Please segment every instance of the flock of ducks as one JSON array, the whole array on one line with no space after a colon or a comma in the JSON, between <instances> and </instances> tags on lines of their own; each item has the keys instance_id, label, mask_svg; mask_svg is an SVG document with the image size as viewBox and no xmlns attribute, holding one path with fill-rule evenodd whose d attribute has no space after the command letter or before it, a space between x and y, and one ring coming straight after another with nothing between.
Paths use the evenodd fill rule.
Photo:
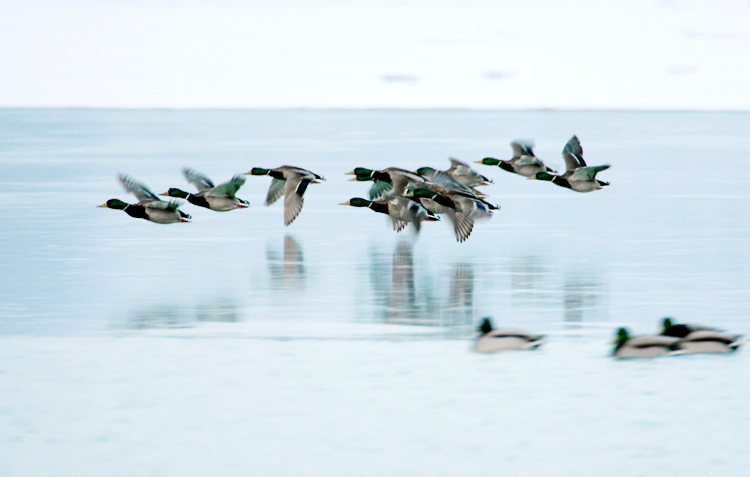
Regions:
<instances>
[{"instance_id":1,"label":"flock of ducks","mask_svg":"<svg viewBox=\"0 0 750 477\"><path fill-rule=\"evenodd\" d=\"M701 353L731 353L737 350L743 342L743 336L704 326L673 323L672 319L668 317L663 319L661 329L657 335L631 336L626 328L617 328L612 355L617 358L650 358L660 356ZM486 353L507 350L536 350L544 341L544 336L510 328L493 329L490 318L485 318L479 328L480 335L475 342L474 351Z\"/></svg>"},{"instance_id":2,"label":"flock of ducks","mask_svg":"<svg viewBox=\"0 0 750 477\"><path fill-rule=\"evenodd\" d=\"M475 189L494 182L460 161L452 158L450 168L440 171L430 167L423 167L414 171L393 167L377 170L358 167L346 174L355 176L352 181L372 182L368 199L355 197L340 205L367 208L391 217L394 230L401 231L410 223L418 232L423 221L438 221L441 214L450 220L457 242L464 242L472 232L476 220L490 218L500 207L487 201L487 195ZM122 210L132 217L144 219L159 224L190 222L191 216L179 209L180 204L173 199L183 199L193 205L220 212L249 207L249 202L235 196L248 175L273 177L264 205L271 205L283 196L284 225L289 226L302 210L305 192L310 184L324 182L324 177L305 169L287 165L271 169L257 168L218 185L205 175L190 168L183 168L185 179L196 187L197 192L188 192L174 187L161 195L174 200L164 201L143 184L123 174L117 176L124 188L138 199L138 203L130 204L118 199L111 199L98 207ZM491 166L532 179L547 181L577 192L590 192L606 187L610 183L597 180L595 175L611 166L587 166L583 158L583 150L577 137L573 136L561 151L566 167L565 173L559 175L534 155L532 143L518 140L511 142L513 156L508 161L487 157L475 163Z\"/></svg>"},{"instance_id":3,"label":"flock of ducks","mask_svg":"<svg viewBox=\"0 0 750 477\"><path fill-rule=\"evenodd\" d=\"M446 216L452 224L458 242L464 242L472 232L475 220L488 218L500 207L487 201L487 195L475 188L492 184L491 180L470 168L466 163L450 158L451 167L443 172L425 166L414 171L393 167L377 170L358 167L346 174L354 176L351 181L372 182L368 200L357 196L340 204L368 209L390 216L395 231L401 231L410 223L419 231L422 222L441 220L438 214ZM310 184L324 182L323 177L308 170L292 166L283 166L272 169L257 168L217 185L205 175L190 168L182 169L186 180L195 186L198 192L188 192L173 187L160 196L183 199L193 205L220 212L250 207L248 202L235 196L248 175L270 176L272 180L265 201L268 207L283 196L284 225L289 226L302 210L305 192ZM612 355L618 358L653 357L665 355L696 353L724 353L736 351L742 343L742 336L707 327L672 323L671 318L664 318L659 335L631 336L626 328L618 328ZM477 162L532 179L547 181L577 192L593 192L610 184L596 179L596 175L611 166L587 166L579 140L574 136L565 144L562 153L567 171L559 175L534 155L532 143L517 140L510 143L514 155L508 161L487 157ZM189 222L192 216L180 210L180 204L174 200L164 201L143 184L121 173L118 178L125 189L139 200L136 204L129 204L118 199L111 199L99 206L124 211L130 216L161 224ZM538 349L546 337L511 328L494 329L489 318L485 318L479 328L480 334L473 348L478 352L492 352L511 349Z\"/></svg>"}]
</instances>

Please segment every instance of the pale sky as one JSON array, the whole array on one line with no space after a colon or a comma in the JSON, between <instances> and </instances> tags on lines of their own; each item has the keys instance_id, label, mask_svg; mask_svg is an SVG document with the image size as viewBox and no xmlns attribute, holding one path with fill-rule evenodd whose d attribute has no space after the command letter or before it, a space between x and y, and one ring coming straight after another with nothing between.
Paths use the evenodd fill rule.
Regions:
<instances>
[{"instance_id":1,"label":"pale sky","mask_svg":"<svg viewBox=\"0 0 750 477\"><path fill-rule=\"evenodd\" d=\"M592 0L457 1L411 0L332 2L328 0L264 1L82 1L0 0L0 107L173 107L270 108L279 107L390 108L585 108L750 110L750 28L750 2L739 0L637 0L626 2L604 2Z\"/></svg>"}]
</instances>

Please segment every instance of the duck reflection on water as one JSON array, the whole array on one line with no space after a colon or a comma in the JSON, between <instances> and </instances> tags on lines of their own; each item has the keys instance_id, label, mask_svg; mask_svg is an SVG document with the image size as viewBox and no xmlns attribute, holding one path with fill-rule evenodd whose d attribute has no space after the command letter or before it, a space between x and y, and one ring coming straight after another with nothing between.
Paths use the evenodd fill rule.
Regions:
<instances>
[{"instance_id":1,"label":"duck reflection on water","mask_svg":"<svg viewBox=\"0 0 750 477\"><path fill-rule=\"evenodd\" d=\"M564 321L567 327L579 327L585 322L603 321L603 312L602 299L604 295L603 286L602 282L592 273L568 273L565 278L565 283L563 287L564 301Z\"/></svg>"},{"instance_id":2,"label":"duck reflection on water","mask_svg":"<svg viewBox=\"0 0 750 477\"><path fill-rule=\"evenodd\" d=\"M298 242L291 235L287 234L284 237L282 253L280 257L279 252L269 247L266 254L270 277L273 287L277 289L292 290L297 290L304 287L306 279L306 271L302 249Z\"/></svg>"},{"instance_id":3,"label":"duck reflection on water","mask_svg":"<svg viewBox=\"0 0 750 477\"><path fill-rule=\"evenodd\" d=\"M423 272L422 267L415 266L412 245L405 241L398 243L392 257L389 271L387 255L371 251L370 281L375 295L376 313L384 323L395 324L455 328L460 331L472 330L474 282L473 264L467 263L452 264L451 278L449 290L445 295L435 292L437 279L431 274Z\"/></svg>"}]
</instances>

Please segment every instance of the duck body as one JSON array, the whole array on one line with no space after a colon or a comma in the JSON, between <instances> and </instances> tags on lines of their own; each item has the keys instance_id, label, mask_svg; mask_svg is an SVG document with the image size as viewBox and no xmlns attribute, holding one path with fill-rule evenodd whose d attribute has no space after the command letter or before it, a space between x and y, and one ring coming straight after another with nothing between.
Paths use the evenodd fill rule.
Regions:
<instances>
[{"instance_id":1,"label":"duck body","mask_svg":"<svg viewBox=\"0 0 750 477\"><path fill-rule=\"evenodd\" d=\"M401 168L391 167L380 170L371 170L366 168L358 167L352 171L345 174L350 175L356 175L351 181L372 181L374 183L369 192L369 199L376 199L387 194L402 196L406 193L409 187L414 185L423 183L426 179L419 174Z\"/></svg>"},{"instance_id":2,"label":"duck body","mask_svg":"<svg viewBox=\"0 0 750 477\"><path fill-rule=\"evenodd\" d=\"M284 165L273 169L255 168L244 175L268 175L273 178L267 194L265 205L268 206L277 201L280 197L284 196L284 223L286 227L294 221L301 211L303 206L304 200L303 196L309 184L324 182L325 178L308 170L293 166Z\"/></svg>"},{"instance_id":3,"label":"duck body","mask_svg":"<svg viewBox=\"0 0 750 477\"><path fill-rule=\"evenodd\" d=\"M698 325L673 323L671 318L664 318L662 324L661 335L679 338L679 351L685 354L700 353L724 353L736 351L744 342L742 335L734 334L715 328Z\"/></svg>"},{"instance_id":4,"label":"duck body","mask_svg":"<svg viewBox=\"0 0 750 477\"><path fill-rule=\"evenodd\" d=\"M607 164L599 166L587 166L583 156L583 151L577 136L574 135L566 144L562 153L566 166L566 171L561 175L551 174L545 171L538 172L528 178L552 182L561 187L567 188L577 192L584 193L599 190L610 185L608 182L601 181L596 179L596 174L611 167Z\"/></svg>"},{"instance_id":5,"label":"duck body","mask_svg":"<svg viewBox=\"0 0 750 477\"><path fill-rule=\"evenodd\" d=\"M474 344L474 351L485 353L507 350L532 350L536 349L543 344L545 336L541 335L533 334L520 330L512 328L507 328L493 329L489 318L485 318L479 329L481 334Z\"/></svg>"},{"instance_id":6,"label":"duck body","mask_svg":"<svg viewBox=\"0 0 750 477\"><path fill-rule=\"evenodd\" d=\"M430 211L437 214L445 214L452 223L457 242L464 242L472 232L475 219L490 218L493 210L498 210L499 206L494 205L475 195L469 194L461 190L448 190L434 183L428 183L423 187L417 188L408 193L407 197L417 200Z\"/></svg>"},{"instance_id":7,"label":"duck body","mask_svg":"<svg viewBox=\"0 0 750 477\"><path fill-rule=\"evenodd\" d=\"M399 232L405 228L408 223L412 223L415 227L416 231L419 232L423 221L437 221L441 219L421 205L405 197L392 195L373 200L369 200L361 198L353 198L346 202L339 204L357 207L366 207L376 212L385 214L391 217L394 230Z\"/></svg>"},{"instance_id":8,"label":"duck body","mask_svg":"<svg viewBox=\"0 0 750 477\"><path fill-rule=\"evenodd\" d=\"M143 184L121 173L118 178L126 190L135 195L139 202L135 204L129 204L117 199L111 199L98 207L122 210L132 217L147 220L154 223L161 224L168 224L190 222L191 216L179 210L179 204L173 201L167 202L162 200L152 192Z\"/></svg>"},{"instance_id":9,"label":"duck body","mask_svg":"<svg viewBox=\"0 0 750 477\"><path fill-rule=\"evenodd\" d=\"M217 186L205 175L189 168L184 168L183 172L187 180L196 186L199 191L195 194L186 192L175 188L171 188L165 193L160 195L181 198L196 206L202 207L219 212L223 212L250 207L249 203L245 200L236 197L236 193L245 182L245 178L240 175L236 175L230 180Z\"/></svg>"},{"instance_id":10,"label":"duck body","mask_svg":"<svg viewBox=\"0 0 750 477\"><path fill-rule=\"evenodd\" d=\"M540 159L536 157L533 151L533 143L529 141L516 140L510 143L513 153L512 159L506 160L502 160L490 157L485 158L475 162L482 164L492 166L497 166L506 171L526 177L531 177L540 172L556 172L544 164Z\"/></svg>"},{"instance_id":11,"label":"duck body","mask_svg":"<svg viewBox=\"0 0 750 477\"><path fill-rule=\"evenodd\" d=\"M683 338L679 338L679 351L684 354L703 353L730 353L736 351L743 343L743 339L742 335L736 335L731 333L712 330L700 330L692 332Z\"/></svg>"},{"instance_id":12,"label":"duck body","mask_svg":"<svg viewBox=\"0 0 750 477\"><path fill-rule=\"evenodd\" d=\"M631 337L626 328L618 328L615 343L615 347L612 352L612 355L617 358L649 358L673 354L678 348L679 338L664 336L637 336Z\"/></svg>"}]
</instances>

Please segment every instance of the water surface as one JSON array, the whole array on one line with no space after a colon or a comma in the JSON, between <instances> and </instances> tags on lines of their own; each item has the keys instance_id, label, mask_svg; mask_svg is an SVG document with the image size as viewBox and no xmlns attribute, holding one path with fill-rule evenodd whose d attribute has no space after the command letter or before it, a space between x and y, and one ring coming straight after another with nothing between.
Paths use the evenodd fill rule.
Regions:
<instances>
[{"instance_id":1,"label":"water surface","mask_svg":"<svg viewBox=\"0 0 750 477\"><path fill-rule=\"evenodd\" d=\"M715 113L398 111L214 111L0 110L1 240L0 334L70 334L160 328L202 327L208 322L223 322L230 333L250 325L277 326L281 335L296 327L333 329L382 324L403 325L403 336L469 337L481 316L493 315L495 322L552 333L609 335L614 327L624 325L649 333L663 315L747 332L750 305L749 204L750 113ZM346 181L353 167L447 168L449 155L470 162L489 156L509 158L511 139L534 138L537 155L559 171L564 168L560 150L572 134L579 135L588 164L613 164L599 176L613 187L585 195L481 165L475 167L496 182L484 190L503 208L489 221L478 223L467 243L457 243L447 223L426 223L418 237L410 230L394 234L386 218L370 211L337 205L354 196L366 196L368 184ZM190 188L179 170L190 165L219 182L253 167L274 167L284 164L299 165L323 175L328 181L310 186L302 213L290 227L283 227L281 204L262 206L270 178L250 176L238 195L252 202L249 209L220 214L187 204L182 208L193 215L193 223L164 226L130 218L122 212L94 207L113 197L133 202L116 181L117 172L127 173L161 193L169 187Z\"/></svg>"}]
</instances>

